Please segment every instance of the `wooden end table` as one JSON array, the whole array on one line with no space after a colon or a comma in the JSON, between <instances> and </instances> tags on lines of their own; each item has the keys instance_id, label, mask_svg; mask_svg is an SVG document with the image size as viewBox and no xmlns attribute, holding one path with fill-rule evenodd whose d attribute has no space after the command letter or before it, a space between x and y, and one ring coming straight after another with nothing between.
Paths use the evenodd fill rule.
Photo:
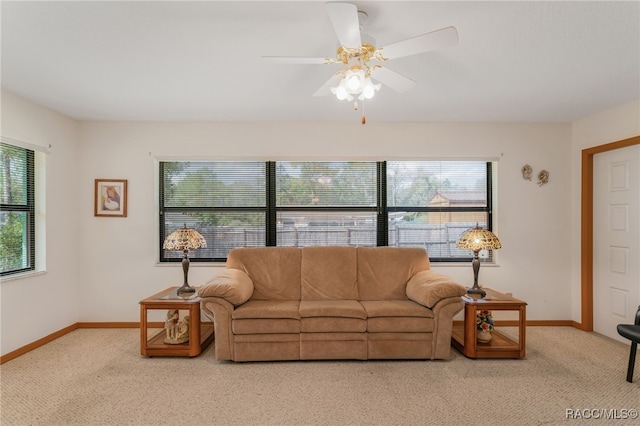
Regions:
<instances>
[{"instance_id":1,"label":"wooden end table","mask_svg":"<svg viewBox=\"0 0 640 426\"><path fill-rule=\"evenodd\" d=\"M140 322L141 356L184 356L193 357L199 355L214 339L214 325L210 322L201 322L200 304L201 300L196 293L189 293L177 294L178 287L171 287L139 302L140 306ZM147 310L188 310L189 316L189 341L179 344L167 344L163 342L166 335L164 328L160 332L149 338L148 334L149 324L147 320Z\"/></svg>"},{"instance_id":2,"label":"wooden end table","mask_svg":"<svg viewBox=\"0 0 640 426\"><path fill-rule=\"evenodd\" d=\"M470 358L524 358L526 346L526 303L509 295L487 288L483 288L487 293L483 299L475 299L465 295L462 298L465 304L464 309L464 321L454 321L452 333L452 345L466 356ZM502 333L496 327L491 333L493 338L487 343L479 343L477 339L476 314L477 310L502 311L518 311L518 320L513 323L509 321L504 325L513 325L518 327L518 337L516 341Z\"/></svg>"}]
</instances>

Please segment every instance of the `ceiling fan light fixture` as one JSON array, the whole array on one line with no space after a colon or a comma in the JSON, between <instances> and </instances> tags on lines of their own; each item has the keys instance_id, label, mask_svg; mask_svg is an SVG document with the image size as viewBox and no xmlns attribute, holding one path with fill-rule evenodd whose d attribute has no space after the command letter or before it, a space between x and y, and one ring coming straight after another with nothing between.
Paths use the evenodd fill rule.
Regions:
<instances>
[{"instance_id":1,"label":"ceiling fan light fixture","mask_svg":"<svg viewBox=\"0 0 640 426\"><path fill-rule=\"evenodd\" d=\"M346 88L349 93L355 95L360 94L362 91L364 86L365 74L363 70L360 66L354 66L346 71L344 79Z\"/></svg>"},{"instance_id":2,"label":"ceiling fan light fixture","mask_svg":"<svg viewBox=\"0 0 640 426\"><path fill-rule=\"evenodd\" d=\"M352 100L353 98L349 92L346 87L345 79L343 78L340 82L340 84L336 87L331 87L330 89L332 93L332 94L336 95L337 99L340 100Z\"/></svg>"},{"instance_id":3,"label":"ceiling fan light fixture","mask_svg":"<svg viewBox=\"0 0 640 426\"><path fill-rule=\"evenodd\" d=\"M334 58L280 57L267 57L279 63L314 64L341 64L345 66L332 76L313 96L329 95L327 88L339 100L355 101L354 109L358 110L358 101L362 101L362 109L364 112L364 101L372 99L383 84L399 93L407 91L415 85L415 81L380 64L385 61L419 54L455 45L459 40L457 28L450 26L382 46L378 46L374 38L363 32L364 24L368 16L366 12L358 10L356 5L338 0L326 2L326 9L338 39L339 45ZM375 84L371 82L372 75L381 83ZM365 125L365 118L363 113L361 123Z\"/></svg>"},{"instance_id":4,"label":"ceiling fan light fixture","mask_svg":"<svg viewBox=\"0 0 640 426\"><path fill-rule=\"evenodd\" d=\"M358 98L358 99L362 100L367 99L367 100L373 98L376 92L380 90L381 86L381 83L375 84L374 85L370 78L366 78L364 81L363 88L362 92Z\"/></svg>"}]
</instances>

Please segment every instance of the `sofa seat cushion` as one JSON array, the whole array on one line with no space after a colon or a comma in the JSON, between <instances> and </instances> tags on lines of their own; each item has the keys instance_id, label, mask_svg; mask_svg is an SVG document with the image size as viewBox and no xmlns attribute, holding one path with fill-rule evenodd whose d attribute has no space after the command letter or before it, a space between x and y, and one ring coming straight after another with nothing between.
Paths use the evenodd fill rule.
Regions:
<instances>
[{"instance_id":1,"label":"sofa seat cushion","mask_svg":"<svg viewBox=\"0 0 640 426\"><path fill-rule=\"evenodd\" d=\"M434 318L418 317L377 317L375 318L369 318L367 322L367 333L429 333L434 331Z\"/></svg>"},{"instance_id":2,"label":"sofa seat cushion","mask_svg":"<svg viewBox=\"0 0 640 426\"><path fill-rule=\"evenodd\" d=\"M352 300L322 300L306 301L300 301L301 331L308 333L347 333L351 332L360 333L364 333L367 327L366 318L366 313L362 305L358 301Z\"/></svg>"},{"instance_id":3,"label":"sofa seat cushion","mask_svg":"<svg viewBox=\"0 0 640 426\"><path fill-rule=\"evenodd\" d=\"M434 318L433 311L410 300L389 300L387 301L365 301L361 302L368 315L367 326L367 331L371 333L423 333L432 332L434 328Z\"/></svg>"},{"instance_id":4,"label":"sofa seat cushion","mask_svg":"<svg viewBox=\"0 0 640 426\"><path fill-rule=\"evenodd\" d=\"M232 330L234 334L240 335L279 333L300 333L299 301L278 301L250 300L235 309L232 314Z\"/></svg>"},{"instance_id":5,"label":"sofa seat cushion","mask_svg":"<svg viewBox=\"0 0 640 426\"><path fill-rule=\"evenodd\" d=\"M243 319L293 319L300 320L299 306L300 302L291 300L287 301L277 300L251 300L237 307L232 313L232 320Z\"/></svg>"},{"instance_id":6,"label":"sofa seat cushion","mask_svg":"<svg viewBox=\"0 0 640 426\"><path fill-rule=\"evenodd\" d=\"M360 302L367 314L367 318L378 317L420 317L433 318L434 315L432 310L410 300L378 300L376 301L362 301Z\"/></svg>"},{"instance_id":7,"label":"sofa seat cushion","mask_svg":"<svg viewBox=\"0 0 640 426\"><path fill-rule=\"evenodd\" d=\"M308 318L302 318L300 322L300 330L304 333L365 333L367 329L367 320L356 318L334 317L310 317Z\"/></svg>"},{"instance_id":8,"label":"sofa seat cushion","mask_svg":"<svg viewBox=\"0 0 640 426\"><path fill-rule=\"evenodd\" d=\"M362 304L355 300L304 300L300 302L299 313L299 318L322 317L331 317L352 318L367 319L367 314Z\"/></svg>"},{"instance_id":9,"label":"sofa seat cushion","mask_svg":"<svg viewBox=\"0 0 640 426\"><path fill-rule=\"evenodd\" d=\"M301 325L300 320L294 319L263 318L261 319L238 319L232 320L232 330L235 335L254 335L280 333L289 333L296 334L301 332Z\"/></svg>"}]
</instances>

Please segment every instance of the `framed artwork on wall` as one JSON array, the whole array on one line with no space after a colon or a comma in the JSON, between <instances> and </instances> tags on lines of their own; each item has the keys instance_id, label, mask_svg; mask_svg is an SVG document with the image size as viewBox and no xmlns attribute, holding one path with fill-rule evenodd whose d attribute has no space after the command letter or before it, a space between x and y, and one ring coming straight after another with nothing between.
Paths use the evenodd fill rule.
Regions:
<instances>
[{"instance_id":1,"label":"framed artwork on wall","mask_svg":"<svg viewBox=\"0 0 640 426\"><path fill-rule=\"evenodd\" d=\"M115 217L127 217L127 180L117 179L95 179L94 212L94 216Z\"/></svg>"}]
</instances>

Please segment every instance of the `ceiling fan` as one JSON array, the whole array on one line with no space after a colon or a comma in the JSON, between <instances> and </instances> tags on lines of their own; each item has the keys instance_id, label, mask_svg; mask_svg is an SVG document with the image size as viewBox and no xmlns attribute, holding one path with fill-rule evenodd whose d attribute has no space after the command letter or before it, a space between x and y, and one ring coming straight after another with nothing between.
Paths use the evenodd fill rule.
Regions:
<instances>
[{"instance_id":1,"label":"ceiling fan","mask_svg":"<svg viewBox=\"0 0 640 426\"><path fill-rule=\"evenodd\" d=\"M341 64L345 66L337 72L312 95L321 96L333 94L340 100L353 101L356 97L360 100L371 99L383 84L401 93L409 90L415 85L415 81L382 65L386 61L452 46L458 43L458 34L456 28L451 26L420 35L381 47L376 47L374 39L361 31L368 14L359 10L353 3L328 2L325 6L340 44L334 57L315 58L311 57L269 56L263 57L275 63L286 64ZM365 119L363 114L361 123L365 124ZM357 109L357 100L353 107Z\"/></svg>"}]
</instances>

